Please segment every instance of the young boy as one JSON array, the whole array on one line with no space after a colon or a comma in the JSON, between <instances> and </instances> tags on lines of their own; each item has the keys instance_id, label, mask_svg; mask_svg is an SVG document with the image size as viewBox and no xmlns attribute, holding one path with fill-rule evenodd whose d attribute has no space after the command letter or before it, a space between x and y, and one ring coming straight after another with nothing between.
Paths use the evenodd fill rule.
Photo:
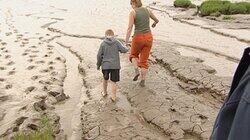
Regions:
<instances>
[{"instance_id":1,"label":"young boy","mask_svg":"<svg viewBox=\"0 0 250 140\"><path fill-rule=\"evenodd\" d=\"M101 44L97 55L97 68L99 71L100 67L102 67L103 79L104 77L103 84L103 90L102 95L105 96L107 95L107 90L108 82L109 78L111 80L112 88L112 95L111 97L112 101L116 101L117 84L116 84L120 79L120 68L121 70L119 52L124 53L128 52L128 49L123 46L118 40L114 38L114 32L110 29L105 32L105 38Z\"/></svg>"}]
</instances>

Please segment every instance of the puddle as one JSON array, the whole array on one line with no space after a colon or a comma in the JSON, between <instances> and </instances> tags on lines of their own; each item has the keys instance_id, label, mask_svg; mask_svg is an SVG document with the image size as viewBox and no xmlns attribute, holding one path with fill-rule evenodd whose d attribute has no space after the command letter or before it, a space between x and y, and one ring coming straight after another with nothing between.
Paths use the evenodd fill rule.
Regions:
<instances>
[{"instance_id":1,"label":"puddle","mask_svg":"<svg viewBox=\"0 0 250 140\"><path fill-rule=\"evenodd\" d=\"M81 102L80 100L82 92L83 84L81 75L79 74L78 67L79 62L78 58L71 53L66 49L61 47L57 47L56 49L65 57L66 61L67 77L65 78L64 85L64 93L69 96L71 97L63 103L57 105L55 110L56 112L60 117L60 123L64 131L68 138L73 140L77 139L81 139L81 124L80 117L81 111L80 113L81 106Z\"/></svg>"}]
</instances>

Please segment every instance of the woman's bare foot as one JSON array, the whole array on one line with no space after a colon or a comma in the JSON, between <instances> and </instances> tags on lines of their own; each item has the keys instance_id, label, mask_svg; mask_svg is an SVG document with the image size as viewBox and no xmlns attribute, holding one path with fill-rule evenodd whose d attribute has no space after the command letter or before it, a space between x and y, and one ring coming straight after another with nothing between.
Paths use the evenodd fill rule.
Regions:
<instances>
[{"instance_id":1,"label":"woman's bare foot","mask_svg":"<svg viewBox=\"0 0 250 140\"><path fill-rule=\"evenodd\" d=\"M145 87L145 80L141 80L139 84L141 87Z\"/></svg>"}]
</instances>

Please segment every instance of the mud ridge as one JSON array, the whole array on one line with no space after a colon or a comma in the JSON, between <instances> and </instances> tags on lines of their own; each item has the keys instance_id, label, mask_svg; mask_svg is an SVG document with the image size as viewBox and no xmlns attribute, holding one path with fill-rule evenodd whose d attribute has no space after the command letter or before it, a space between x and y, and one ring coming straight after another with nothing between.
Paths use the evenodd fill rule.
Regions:
<instances>
[{"instance_id":1,"label":"mud ridge","mask_svg":"<svg viewBox=\"0 0 250 140\"><path fill-rule=\"evenodd\" d=\"M218 52L208 49L199 47L198 46L194 46L183 44L178 43L174 42L170 42L168 43L173 43L179 46L190 48L206 52L216 55L224 57L228 60L233 62L237 62L237 63L241 60L238 58L234 57ZM48 28L48 30L54 32L62 34L66 36L81 38L98 39L102 40L102 39L106 38L102 36L97 36L85 35L81 35L69 34L57 29L52 28ZM123 42L124 42L124 39L122 38L116 38L119 40ZM154 40L157 41L162 41L160 40ZM59 43L58 41L57 43Z\"/></svg>"},{"instance_id":2,"label":"mud ridge","mask_svg":"<svg viewBox=\"0 0 250 140\"><path fill-rule=\"evenodd\" d=\"M48 29L47 27L48 30L55 33L59 33L66 36L80 38L96 39L98 39L102 40L106 38L104 36L100 36L86 35L82 35L72 34L61 31L61 30L49 27ZM123 42L126 41L122 38L116 38L119 40Z\"/></svg>"},{"instance_id":3,"label":"mud ridge","mask_svg":"<svg viewBox=\"0 0 250 140\"><path fill-rule=\"evenodd\" d=\"M205 27L204 27L201 25L196 24L188 22L187 20L179 19L181 18L176 18L170 15L170 13L166 12L168 11L162 10L160 9L155 7L149 6L147 7L153 10L157 10L157 11L166 13L169 17L176 21L178 21L182 23L197 27L200 27L202 29L206 29L216 34L217 34L227 37L231 38L236 39L241 42L246 43L250 43L250 40L240 38L236 36L225 33L218 31L214 30L213 28Z\"/></svg>"},{"instance_id":4,"label":"mud ridge","mask_svg":"<svg viewBox=\"0 0 250 140\"><path fill-rule=\"evenodd\" d=\"M189 91L192 93L199 94L204 93L202 94L208 93L212 96L216 98L218 97L219 101L223 101L226 96L227 93L230 85L231 78L227 77L219 77L214 75L215 70L214 69L199 63L193 60L195 59L188 57L180 56L182 55L178 54L174 49L165 49L170 47L164 47L164 43L162 44L156 44L157 48L155 52L154 50L151 55L155 60L156 62L162 66L171 73L171 75L176 77L182 82L179 82L179 86L184 89ZM166 55L170 56L167 59L163 56L166 56ZM190 64L188 65L185 64Z\"/></svg>"}]
</instances>

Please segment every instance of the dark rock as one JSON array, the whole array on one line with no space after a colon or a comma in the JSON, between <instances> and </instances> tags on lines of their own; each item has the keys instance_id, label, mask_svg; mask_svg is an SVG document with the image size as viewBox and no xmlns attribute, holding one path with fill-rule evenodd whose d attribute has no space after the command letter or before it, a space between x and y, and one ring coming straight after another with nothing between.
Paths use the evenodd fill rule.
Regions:
<instances>
[{"instance_id":1,"label":"dark rock","mask_svg":"<svg viewBox=\"0 0 250 140\"><path fill-rule=\"evenodd\" d=\"M67 96L63 93L55 97L58 103L59 102L63 101L69 98L69 96Z\"/></svg>"},{"instance_id":2,"label":"dark rock","mask_svg":"<svg viewBox=\"0 0 250 140\"><path fill-rule=\"evenodd\" d=\"M19 118L15 121L15 123L18 127L19 126L29 117L21 117Z\"/></svg>"},{"instance_id":3,"label":"dark rock","mask_svg":"<svg viewBox=\"0 0 250 140\"><path fill-rule=\"evenodd\" d=\"M37 126L39 125L33 124L28 124L27 127L31 129L36 131L36 129L37 131L39 127Z\"/></svg>"},{"instance_id":4,"label":"dark rock","mask_svg":"<svg viewBox=\"0 0 250 140\"><path fill-rule=\"evenodd\" d=\"M54 96L55 97L61 93L54 91L49 91L48 94Z\"/></svg>"},{"instance_id":5,"label":"dark rock","mask_svg":"<svg viewBox=\"0 0 250 140\"><path fill-rule=\"evenodd\" d=\"M27 94L35 90L37 88L33 86L29 87L25 90L25 94L26 92Z\"/></svg>"},{"instance_id":6,"label":"dark rock","mask_svg":"<svg viewBox=\"0 0 250 140\"><path fill-rule=\"evenodd\" d=\"M35 110L39 112L42 111L46 110L47 108L47 104L46 106L45 100L41 100L41 101L34 103L34 105L33 105Z\"/></svg>"},{"instance_id":7,"label":"dark rock","mask_svg":"<svg viewBox=\"0 0 250 140\"><path fill-rule=\"evenodd\" d=\"M49 90L48 94L54 97L55 97L63 93L63 90L61 86L59 86L53 85L55 86L51 86L48 88Z\"/></svg>"},{"instance_id":8,"label":"dark rock","mask_svg":"<svg viewBox=\"0 0 250 140\"><path fill-rule=\"evenodd\" d=\"M17 126L13 128L12 131L13 132L17 132L19 129Z\"/></svg>"}]
</instances>

